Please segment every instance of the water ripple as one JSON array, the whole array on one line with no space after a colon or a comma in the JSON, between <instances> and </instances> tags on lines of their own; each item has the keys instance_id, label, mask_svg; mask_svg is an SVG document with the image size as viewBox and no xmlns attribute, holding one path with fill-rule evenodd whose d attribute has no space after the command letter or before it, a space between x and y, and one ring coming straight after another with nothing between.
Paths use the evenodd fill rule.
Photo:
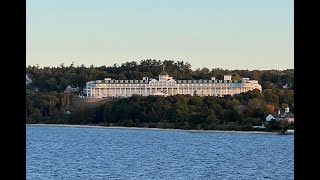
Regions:
<instances>
[{"instance_id":1,"label":"water ripple","mask_svg":"<svg viewBox=\"0 0 320 180\"><path fill-rule=\"evenodd\" d=\"M94 128L59 127L35 126L27 126L26 147L27 179L143 179L240 179L293 179L294 160L293 136L288 136L256 134L210 133L196 133L169 131L136 130L118 129Z\"/></svg>"}]
</instances>

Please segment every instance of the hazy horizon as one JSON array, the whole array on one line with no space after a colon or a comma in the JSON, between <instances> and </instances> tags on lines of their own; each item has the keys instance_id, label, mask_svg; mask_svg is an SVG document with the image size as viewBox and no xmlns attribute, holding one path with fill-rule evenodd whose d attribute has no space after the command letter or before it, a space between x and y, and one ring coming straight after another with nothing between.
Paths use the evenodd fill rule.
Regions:
<instances>
[{"instance_id":1,"label":"hazy horizon","mask_svg":"<svg viewBox=\"0 0 320 180\"><path fill-rule=\"evenodd\" d=\"M197 68L193 67L193 65L188 62L191 66L191 69L194 70L198 69L199 68L201 69L204 68L209 68L207 69L211 70L215 68L218 68L226 70L251 70L249 71L256 70L278 70L280 71L290 69L294 69L294 67L290 68L280 69L271 68L273 69L251 69L245 68L247 69L242 69L238 68L232 69L217 67L211 67L213 68L206 67L197 67ZM26 67L31 66L39 66L39 68L50 67L60 67L62 64L61 62L59 65L51 66L53 65L45 66L38 64L27 64ZM97 65L99 66L93 65L95 64L87 65L83 64L86 67L90 67L92 65L95 67L99 67L104 66L109 67L107 66L112 66L115 64L109 65ZM73 61L73 66L76 67L80 67L82 64L78 64L74 62ZM67 64L65 63L63 63L63 64L65 67L69 67L72 63L72 62ZM121 63L114 63L120 66L123 64ZM139 65L140 61L140 59L139 61L134 61L137 62ZM174 60L173 60L171 61L178 62ZM128 62L132 62L130 61L125 61ZM183 62L186 63L186 61ZM158 61L157 58L156 60ZM165 60L160 60L163 61ZM146 58L145 60L147 60ZM152 58L151 60L153 60Z\"/></svg>"},{"instance_id":2,"label":"hazy horizon","mask_svg":"<svg viewBox=\"0 0 320 180\"><path fill-rule=\"evenodd\" d=\"M260 70L277 70L294 69L294 13L292 0L263 0L259 1L251 0L218 0L214 1L208 0L197 1L193 0L176 0L172 1L166 0L138 0L134 1L124 0L95 1L75 0L64 1L60 0L54 1L44 0L40 1L30 0L27 3L26 34L26 65L34 65L56 67L63 63L67 66L74 62L75 67L84 64L87 68L91 65L97 66L112 66L116 63L120 65L125 62L144 60L148 59L182 61L190 63L193 69L205 67L209 69L218 68L233 70L237 69Z\"/></svg>"}]
</instances>

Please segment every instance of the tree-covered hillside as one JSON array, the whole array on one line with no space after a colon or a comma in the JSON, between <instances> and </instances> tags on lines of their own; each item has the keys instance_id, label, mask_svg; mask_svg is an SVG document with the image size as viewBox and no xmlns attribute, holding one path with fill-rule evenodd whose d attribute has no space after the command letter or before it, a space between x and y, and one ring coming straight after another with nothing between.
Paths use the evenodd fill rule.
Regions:
<instances>
[{"instance_id":1,"label":"tree-covered hillside","mask_svg":"<svg viewBox=\"0 0 320 180\"><path fill-rule=\"evenodd\" d=\"M138 63L134 62L123 63L121 66L115 65L111 67L84 67L86 66L75 67L71 64L70 66L50 67L40 68L33 66L27 67L27 74L33 81L31 85L27 85L26 103L26 111L27 123L51 123L74 124L97 124L127 126L168 128L193 129L252 130L252 126L261 124L264 120L267 114L276 112L286 107L290 107L290 111L294 113L294 92L293 87L294 69L280 71L276 70L266 70L258 71L238 70L208 69L206 68L191 70L191 64L183 62L147 60L143 60ZM143 97L135 95L129 98L112 99L102 104L91 106L82 102L80 98L73 94L63 93L63 91L68 84L83 87L87 81L101 79L108 77L116 79L141 79L145 76L152 78L156 78L162 70L161 65L166 64L166 71L176 79L210 79L212 76L222 80L223 75L231 74L235 80L244 77L248 77L259 81L263 88L262 92L255 90L233 96L217 97L202 97L186 95L178 95L166 97L154 96ZM268 130L274 130L288 128L289 124L273 123L268 125ZM282 89L283 84L293 85L288 89ZM38 87L40 91L35 91L31 88Z\"/></svg>"}]
</instances>

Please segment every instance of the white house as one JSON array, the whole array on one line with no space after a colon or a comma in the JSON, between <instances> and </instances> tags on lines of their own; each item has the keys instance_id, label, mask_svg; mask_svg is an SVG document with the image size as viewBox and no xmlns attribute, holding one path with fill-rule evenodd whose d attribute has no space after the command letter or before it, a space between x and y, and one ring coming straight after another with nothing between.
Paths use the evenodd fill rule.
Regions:
<instances>
[{"instance_id":1,"label":"white house","mask_svg":"<svg viewBox=\"0 0 320 180\"><path fill-rule=\"evenodd\" d=\"M268 121L268 122L272 120L272 119L276 119L275 118L272 114L270 114L266 117L266 121Z\"/></svg>"},{"instance_id":2,"label":"white house","mask_svg":"<svg viewBox=\"0 0 320 180\"><path fill-rule=\"evenodd\" d=\"M64 92L66 93L68 92L72 93L70 92L77 92L78 90L78 88L74 88L69 85L68 85Z\"/></svg>"},{"instance_id":3,"label":"white house","mask_svg":"<svg viewBox=\"0 0 320 180\"><path fill-rule=\"evenodd\" d=\"M293 113L289 111L289 107L285 108L284 107L284 112L282 112L281 114L280 109L277 114L268 114L266 117L266 121L268 122L272 120L273 119L277 120L275 121L283 120L287 120L289 122L294 122L294 115Z\"/></svg>"},{"instance_id":4,"label":"white house","mask_svg":"<svg viewBox=\"0 0 320 180\"><path fill-rule=\"evenodd\" d=\"M283 89L288 89L292 87L292 84L285 84L283 87Z\"/></svg>"},{"instance_id":5,"label":"white house","mask_svg":"<svg viewBox=\"0 0 320 180\"><path fill-rule=\"evenodd\" d=\"M28 76L27 74L26 77L26 84L28 84L32 83L32 81Z\"/></svg>"}]
</instances>

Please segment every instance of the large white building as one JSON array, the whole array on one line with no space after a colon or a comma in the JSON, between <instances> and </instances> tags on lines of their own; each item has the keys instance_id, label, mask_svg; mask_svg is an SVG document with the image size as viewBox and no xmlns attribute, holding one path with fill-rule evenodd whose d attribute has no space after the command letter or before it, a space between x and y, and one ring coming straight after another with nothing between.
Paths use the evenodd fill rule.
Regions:
<instances>
[{"instance_id":1,"label":"large white building","mask_svg":"<svg viewBox=\"0 0 320 180\"><path fill-rule=\"evenodd\" d=\"M249 78L242 78L242 80L232 80L230 75L225 75L223 80L218 80L213 77L209 80L175 80L171 77L164 71L162 71L159 76L159 79L149 79L145 77L141 80L115 80L110 78L106 78L103 80L99 80L87 82L85 90L86 96L90 98L129 97L135 94L144 96L153 95L169 96L173 95L182 94L186 95L188 94L192 96L196 94L196 95L201 96L219 96L239 94L240 93L255 89L262 91L261 85L255 80L249 80Z\"/></svg>"}]
</instances>

